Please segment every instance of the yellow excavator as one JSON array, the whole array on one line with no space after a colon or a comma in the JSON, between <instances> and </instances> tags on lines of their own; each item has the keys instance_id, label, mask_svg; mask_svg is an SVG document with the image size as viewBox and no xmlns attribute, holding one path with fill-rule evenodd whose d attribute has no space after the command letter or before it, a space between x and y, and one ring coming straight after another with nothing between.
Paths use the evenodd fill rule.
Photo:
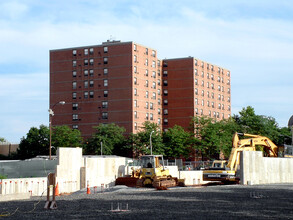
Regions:
<instances>
[{"instance_id":1,"label":"yellow excavator","mask_svg":"<svg viewBox=\"0 0 293 220\"><path fill-rule=\"evenodd\" d=\"M217 160L213 161L212 166L208 168L203 171L203 181L210 181L233 182L239 182L240 178L236 175L240 161L240 151L256 151L256 146L262 146L266 156L271 157L278 157L278 154L282 148L277 147L269 138L263 136L250 134L240 133L236 132L233 136L232 145L232 149L228 161L224 160ZM239 138L240 134L242 136L249 137L248 139L244 139L240 140Z\"/></svg>"},{"instance_id":2,"label":"yellow excavator","mask_svg":"<svg viewBox=\"0 0 293 220\"><path fill-rule=\"evenodd\" d=\"M140 168L136 170L133 170L131 177L120 177L116 179L116 185L121 185L134 186L134 182L137 187L142 187L149 186L157 188L161 187L165 187L184 186L184 179L180 179L171 176L168 169L164 165L163 155L142 155L139 160L139 164Z\"/></svg>"}]
</instances>

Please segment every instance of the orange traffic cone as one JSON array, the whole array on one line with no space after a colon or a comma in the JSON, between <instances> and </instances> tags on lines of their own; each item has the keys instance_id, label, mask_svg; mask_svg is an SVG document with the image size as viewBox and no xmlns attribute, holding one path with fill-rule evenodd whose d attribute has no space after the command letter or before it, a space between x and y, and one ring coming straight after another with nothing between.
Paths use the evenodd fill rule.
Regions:
<instances>
[{"instance_id":1,"label":"orange traffic cone","mask_svg":"<svg viewBox=\"0 0 293 220\"><path fill-rule=\"evenodd\" d=\"M55 188L55 196L59 196L60 195L59 190L58 181L57 184Z\"/></svg>"},{"instance_id":2,"label":"orange traffic cone","mask_svg":"<svg viewBox=\"0 0 293 220\"><path fill-rule=\"evenodd\" d=\"M90 187L89 189L89 185L87 185L87 194L91 194Z\"/></svg>"}]
</instances>

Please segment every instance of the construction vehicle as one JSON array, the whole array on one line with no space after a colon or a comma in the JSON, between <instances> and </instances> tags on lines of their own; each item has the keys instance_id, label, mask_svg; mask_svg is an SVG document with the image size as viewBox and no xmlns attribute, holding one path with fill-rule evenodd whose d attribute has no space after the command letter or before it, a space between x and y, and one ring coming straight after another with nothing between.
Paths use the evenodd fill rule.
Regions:
<instances>
[{"instance_id":1,"label":"construction vehicle","mask_svg":"<svg viewBox=\"0 0 293 220\"><path fill-rule=\"evenodd\" d=\"M163 155L144 155L140 157L139 164L140 168L132 171L133 175L130 177L120 177L116 179L116 185L122 185L133 186L134 181L136 181L136 187L147 187L149 186L157 188L161 187L165 187L184 186L184 179L179 179L171 176L168 169L164 165ZM139 172L139 174L136 178L136 176Z\"/></svg>"},{"instance_id":2,"label":"construction vehicle","mask_svg":"<svg viewBox=\"0 0 293 220\"><path fill-rule=\"evenodd\" d=\"M262 146L266 157L278 157L279 149L281 149L274 144L269 138L263 136L250 134L236 133L233 136L232 145L232 149L228 161L224 160L217 160L213 161L212 166L208 168L203 171L203 181L210 181L233 182L239 182L240 179L237 173L239 167L240 159L240 151L257 151L256 146ZM239 140L239 135L247 137L251 138Z\"/></svg>"}]
</instances>

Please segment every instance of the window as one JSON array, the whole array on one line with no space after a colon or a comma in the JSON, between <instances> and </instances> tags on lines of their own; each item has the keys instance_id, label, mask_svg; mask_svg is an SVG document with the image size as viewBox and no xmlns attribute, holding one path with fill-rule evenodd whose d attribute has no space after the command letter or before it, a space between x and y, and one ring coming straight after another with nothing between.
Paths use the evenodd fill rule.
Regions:
<instances>
[{"instance_id":1,"label":"window","mask_svg":"<svg viewBox=\"0 0 293 220\"><path fill-rule=\"evenodd\" d=\"M73 77L76 77L77 76L77 72L75 71L73 71L72 74Z\"/></svg>"},{"instance_id":2,"label":"window","mask_svg":"<svg viewBox=\"0 0 293 220\"><path fill-rule=\"evenodd\" d=\"M104 90L104 97L108 97L108 90Z\"/></svg>"},{"instance_id":3,"label":"window","mask_svg":"<svg viewBox=\"0 0 293 220\"><path fill-rule=\"evenodd\" d=\"M84 70L84 76L88 76L88 70Z\"/></svg>"},{"instance_id":4,"label":"window","mask_svg":"<svg viewBox=\"0 0 293 220\"><path fill-rule=\"evenodd\" d=\"M218 104L218 109L221 109L221 104Z\"/></svg>"},{"instance_id":5,"label":"window","mask_svg":"<svg viewBox=\"0 0 293 220\"><path fill-rule=\"evenodd\" d=\"M230 72L228 70L227 74L228 78L230 76Z\"/></svg>"},{"instance_id":6,"label":"window","mask_svg":"<svg viewBox=\"0 0 293 220\"><path fill-rule=\"evenodd\" d=\"M216 113L217 117L218 119L219 117L219 112Z\"/></svg>"},{"instance_id":7,"label":"window","mask_svg":"<svg viewBox=\"0 0 293 220\"><path fill-rule=\"evenodd\" d=\"M214 76L215 75L211 74L211 79L214 80Z\"/></svg>"},{"instance_id":8,"label":"window","mask_svg":"<svg viewBox=\"0 0 293 220\"><path fill-rule=\"evenodd\" d=\"M155 78L156 78L156 72L154 70L152 73L152 77Z\"/></svg>"},{"instance_id":9,"label":"window","mask_svg":"<svg viewBox=\"0 0 293 220\"><path fill-rule=\"evenodd\" d=\"M161 105L161 99L158 99L158 105Z\"/></svg>"},{"instance_id":10,"label":"window","mask_svg":"<svg viewBox=\"0 0 293 220\"><path fill-rule=\"evenodd\" d=\"M146 114L146 120L150 119L149 118L149 114L147 112Z\"/></svg>"},{"instance_id":11,"label":"window","mask_svg":"<svg viewBox=\"0 0 293 220\"><path fill-rule=\"evenodd\" d=\"M204 81L202 80L201 86L204 86Z\"/></svg>"},{"instance_id":12,"label":"window","mask_svg":"<svg viewBox=\"0 0 293 220\"><path fill-rule=\"evenodd\" d=\"M198 105L198 100L199 99L195 98L195 104Z\"/></svg>"},{"instance_id":13,"label":"window","mask_svg":"<svg viewBox=\"0 0 293 220\"><path fill-rule=\"evenodd\" d=\"M104 86L107 87L108 85L108 80L106 79L104 79Z\"/></svg>"},{"instance_id":14,"label":"window","mask_svg":"<svg viewBox=\"0 0 293 220\"><path fill-rule=\"evenodd\" d=\"M156 66L156 62L154 61L152 61L152 67L155 68Z\"/></svg>"},{"instance_id":15,"label":"window","mask_svg":"<svg viewBox=\"0 0 293 220\"><path fill-rule=\"evenodd\" d=\"M137 130L137 123L135 121L134 125L134 129Z\"/></svg>"},{"instance_id":16,"label":"window","mask_svg":"<svg viewBox=\"0 0 293 220\"><path fill-rule=\"evenodd\" d=\"M146 68L145 76L148 76L148 70Z\"/></svg>"},{"instance_id":17,"label":"window","mask_svg":"<svg viewBox=\"0 0 293 220\"><path fill-rule=\"evenodd\" d=\"M77 82L74 81L72 84L72 88L75 89L76 89L77 85Z\"/></svg>"},{"instance_id":18,"label":"window","mask_svg":"<svg viewBox=\"0 0 293 220\"><path fill-rule=\"evenodd\" d=\"M204 90L202 90L201 95L204 96Z\"/></svg>"},{"instance_id":19,"label":"window","mask_svg":"<svg viewBox=\"0 0 293 220\"><path fill-rule=\"evenodd\" d=\"M152 98L155 99L156 99L156 93L154 91L152 94Z\"/></svg>"},{"instance_id":20,"label":"window","mask_svg":"<svg viewBox=\"0 0 293 220\"><path fill-rule=\"evenodd\" d=\"M145 85L145 87L148 87L148 80L146 80Z\"/></svg>"},{"instance_id":21,"label":"window","mask_svg":"<svg viewBox=\"0 0 293 220\"><path fill-rule=\"evenodd\" d=\"M198 114L198 108L196 108L195 111L196 114Z\"/></svg>"},{"instance_id":22,"label":"window","mask_svg":"<svg viewBox=\"0 0 293 220\"><path fill-rule=\"evenodd\" d=\"M212 102L212 108L214 108L214 102Z\"/></svg>"},{"instance_id":23,"label":"window","mask_svg":"<svg viewBox=\"0 0 293 220\"><path fill-rule=\"evenodd\" d=\"M218 80L216 81L220 82L221 80L221 79L218 75Z\"/></svg>"},{"instance_id":24,"label":"window","mask_svg":"<svg viewBox=\"0 0 293 220\"><path fill-rule=\"evenodd\" d=\"M90 87L94 87L94 82L95 81L91 80L89 82Z\"/></svg>"},{"instance_id":25,"label":"window","mask_svg":"<svg viewBox=\"0 0 293 220\"><path fill-rule=\"evenodd\" d=\"M135 43L134 45L134 51L138 50L137 49L137 45Z\"/></svg>"},{"instance_id":26,"label":"window","mask_svg":"<svg viewBox=\"0 0 293 220\"><path fill-rule=\"evenodd\" d=\"M212 93L211 96L214 100L214 93Z\"/></svg>"},{"instance_id":27,"label":"window","mask_svg":"<svg viewBox=\"0 0 293 220\"><path fill-rule=\"evenodd\" d=\"M152 82L152 88L156 89L156 82Z\"/></svg>"},{"instance_id":28,"label":"window","mask_svg":"<svg viewBox=\"0 0 293 220\"><path fill-rule=\"evenodd\" d=\"M224 87L222 85L222 92L224 92Z\"/></svg>"},{"instance_id":29,"label":"window","mask_svg":"<svg viewBox=\"0 0 293 220\"><path fill-rule=\"evenodd\" d=\"M203 115L203 110L201 108L200 113L201 111L201 115Z\"/></svg>"},{"instance_id":30,"label":"window","mask_svg":"<svg viewBox=\"0 0 293 220\"><path fill-rule=\"evenodd\" d=\"M84 59L84 65L87 66L88 64L88 59Z\"/></svg>"},{"instance_id":31,"label":"window","mask_svg":"<svg viewBox=\"0 0 293 220\"><path fill-rule=\"evenodd\" d=\"M150 113L150 120L153 120L153 113Z\"/></svg>"},{"instance_id":32,"label":"window","mask_svg":"<svg viewBox=\"0 0 293 220\"><path fill-rule=\"evenodd\" d=\"M230 80L227 80L227 84L229 85L230 84Z\"/></svg>"},{"instance_id":33,"label":"window","mask_svg":"<svg viewBox=\"0 0 293 220\"><path fill-rule=\"evenodd\" d=\"M221 91L221 86L218 86L218 91Z\"/></svg>"},{"instance_id":34,"label":"window","mask_svg":"<svg viewBox=\"0 0 293 220\"><path fill-rule=\"evenodd\" d=\"M198 81L199 80L195 79L195 85L198 85Z\"/></svg>"},{"instance_id":35,"label":"window","mask_svg":"<svg viewBox=\"0 0 293 220\"><path fill-rule=\"evenodd\" d=\"M78 119L78 114L73 114L73 118L72 116L73 121L77 121Z\"/></svg>"},{"instance_id":36,"label":"window","mask_svg":"<svg viewBox=\"0 0 293 220\"><path fill-rule=\"evenodd\" d=\"M158 119L158 125L162 124L161 123L161 119L159 117Z\"/></svg>"},{"instance_id":37,"label":"window","mask_svg":"<svg viewBox=\"0 0 293 220\"><path fill-rule=\"evenodd\" d=\"M168 76L168 71L164 70L166 71L163 71L163 76Z\"/></svg>"},{"instance_id":38,"label":"window","mask_svg":"<svg viewBox=\"0 0 293 220\"><path fill-rule=\"evenodd\" d=\"M195 95L198 95L198 89L195 89Z\"/></svg>"},{"instance_id":39,"label":"window","mask_svg":"<svg viewBox=\"0 0 293 220\"><path fill-rule=\"evenodd\" d=\"M134 118L137 118L137 111L134 111Z\"/></svg>"},{"instance_id":40,"label":"window","mask_svg":"<svg viewBox=\"0 0 293 220\"><path fill-rule=\"evenodd\" d=\"M77 93L75 92L72 93L72 98L75 99L76 99Z\"/></svg>"},{"instance_id":41,"label":"window","mask_svg":"<svg viewBox=\"0 0 293 220\"><path fill-rule=\"evenodd\" d=\"M193 61L195 62L195 66L197 66L197 62L198 63L196 59Z\"/></svg>"},{"instance_id":42,"label":"window","mask_svg":"<svg viewBox=\"0 0 293 220\"><path fill-rule=\"evenodd\" d=\"M202 70L201 76L204 77L204 72Z\"/></svg>"},{"instance_id":43,"label":"window","mask_svg":"<svg viewBox=\"0 0 293 220\"><path fill-rule=\"evenodd\" d=\"M207 88L209 88L209 82L207 82Z\"/></svg>"},{"instance_id":44,"label":"window","mask_svg":"<svg viewBox=\"0 0 293 220\"><path fill-rule=\"evenodd\" d=\"M214 67L215 66L211 65L211 70L214 71Z\"/></svg>"},{"instance_id":45,"label":"window","mask_svg":"<svg viewBox=\"0 0 293 220\"><path fill-rule=\"evenodd\" d=\"M134 66L134 73L137 73L137 68L138 67Z\"/></svg>"},{"instance_id":46,"label":"window","mask_svg":"<svg viewBox=\"0 0 293 220\"><path fill-rule=\"evenodd\" d=\"M146 48L145 54L148 55L148 48Z\"/></svg>"},{"instance_id":47,"label":"window","mask_svg":"<svg viewBox=\"0 0 293 220\"><path fill-rule=\"evenodd\" d=\"M135 87L134 92L134 96L137 96L137 89Z\"/></svg>"},{"instance_id":48,"label":"window","mask_svg":"<svg viewBox=\"0 0 293 220\"><path fill-rule=\"evenodd\" d=\"M149 94L148 90L147 92L146 90L145 97L148 98Z\"/></svg>"},{"instance_id":49,"label":"window","mask_svg":"<svg viewBox=\"0 0 293 220\"><path fill-rule=\"evenodd\" d=\"M155 57L156 55L156 53L153 49L152 51L152 56Z\"/></svg>"},{"instance_id":50,"label":"window","mask_svg":"<svg viewBox=\"0 0 293 220\"><path fill-rule=\"evenodd\" d=\"M228 102L230 102L230 97L228 97Z\"/></svg>"},{"instance_id":51,"label":"window","mask_svg":"<svg viewBox=\"0 0 293 220\"><path fill-rule=\"evenodd\" d=\"M73 67L76 67L77 63L77 61L73 60L75 61L71 61L73 62Z\"/></svg>"},{"instance_id":52,"label":"window","mask_svg":"<svg viewBox=\"0 0 293 220\"><path fill-rule=\"evenodd\" d=\"M94 93L95 92L91 91L88 93L90 94L90 98L94 98Z\"/></svg>"},{"instance_id":53,"label":"window","mask_svg":"<svg viewBox=\"0 0 293 220\"><path fill-rule=\"evenodd\" d=\"M207 69L209 69L209 64L207 64Z\"/></svg>"},{"instance_id":54,"label":"window","mask_svg":"<svg viewBox=\"0 0 293 220\"><path fill-rule=\"evenodd\" d=\"M104 53L108 53L108 47L105 46L104 49Z\"/></svg>"},{"instance_id":55,"label":"window","mask_svg":"<svg viewBox=\"0 0 293 220\"><path fill-rule=\"evenodd\" d=\"M105 67L103 73L104 71L104 75L107 75L108 73L108 69L106 68Z\"/></svg>"},{"instance_id":56,"label":"window","mask_svg":"<svg viewBox=\"0 0 293 220\"><path fill-rule=\"evenodd\" d=\"M202 100L202 106L204 106L204 100Z\"/></svg>"},{"instance_id":57,"label":"window","mask_svg":"<svg viewBox=\"0 0 293 220\"><path fill-rule=\"evenodd\" d=\"M196 68L195 70L195 76L199 75L198 74L198 72Z\"/></svg>"},{"instance_id":58,"label":"window","mask_svg":"<svg viewBox=\"0 0 293 220\"><path fill-rule=\"evenodd\" d=\"M228 93L230 93L230 88L228 88Z\"/></svg>"},{"instance_id":59,"label":"window","mask_svg":"<svg viewBox=\"0 0 293 220\"><path fill-rule=\"evenodd\" d=\"M134 107L138 107L137 104L137 100L134 100Z\"/></svg>"},{"instance_id":60,"label":"window","mask_svg":"<svg viewBox=\"0 0 293 220\"><path fill-rule=\"evenodd\" d=\"M161 112L161 109L159 107L158 109L158 113L160 116Z\"/></svg>"},{"instance_id":61,"label":"window","mask_svg":"<svg viewBox=\"0 0 293 220\"><path fill-rule=\"evenodd\" d=\"M207 92L207 96L209 99L210 95L209 91L207 91Z\"/></svg>"},{"instance_id":62,"label":"window","mask_svg":"<svg viewBox=\"0 0 293 220\"><path fill-rule=\"evenodd\" d=\"M166 80L164 80L163 83L164 86L168 86L168 81Z\"/></svg>"},{"instance_id":63,"label":"window","mask_svg":"<svg viewBox=\"0 0 293 220\"><path fill-rule=\"evenodd\" d=\"M78 103L73 103L72 106L72 110L78 110Z\"/></svg>"},{"instance_id":64,"label":"window","mask_svg":"<svg viewBox=\"0 0 293 220\"><path fill-rule=\"evenodd\" d=\"M148 59L145 60L145 65L148 66Z\"/></svg>"},{"instance_id":65,"label":"window","mask_svg":"<svg viewBox=\"0 0 293 220\"><path fill-rule=\"evenodd\" d=\"M231 109L230 105L229 107L228 105L228 111L232 110ZM229 117L230 117L230 116L229 115Z\"/></svg>"},{"instance_id":66,"label":"window","mask_svg":"<svg viewBox=\"0 0 293 220\"><path fill-rule=\"evenodd\" d=\"M204 62L202 62L201 65L202 68L204 68Z\"/></svg>"},{"instance_id":67,"label":"window","mask_svg":"<svg viewBox=\"0 0 293 220\"><path fill-rule=\"evenodd\" d=\"M220 73L220 68L218 66L218 73Z\"/></svg>"},{"instance_id":68,"label":"window","mask_svg":"<svg viewBox=\"0 0 293 220\"><path fill-rule=\"evenodd\" d=\"M207 106L210 107L210 103L211 102L207 101Z\"/></svg>"},{"instance_id":69,"label":"window","mask_svg":"<svg viewBox=\"0 0 293 220\"><path fill-rule=\"evenodd\" d=\"M90 60L90 65L94 65L94 59L92 57Z\"/></svg>"},{"instance_id":70,"label":"window","mask_svg":"<svg viewBox=\"0 0 293 220\"><path fill-rule=\"evenodd\" d=\"M134 60L135 64L137 61L137 57L138 56L134 55Z\"/></svg>"},{"instance_id":71,"label":"window","mask_svg":"<svg viewBox=\"0 0 293 220\"><path fill-rule=\"evenodd\" d=\"M211 83L211 88L214 89L214 85L215 84Z\"/></svg>"},{"instance_id":72,"label":"window","mask_svg":"<svg viewBox=\"0 0 293 220\"><path fill-rule=\"evenodd\" d=\"M137 85L137 79L138 78L134 77L134 85Z\"/></svg>"},{"instance_id":73,"label":"window","mask_svg":"<svg viewBox=\"0 0 293 220\"><path fill-rule=\"evenodd\" d=\"M221 100L221 95L219 93L218 98L218 100Z\"/></svg>"},{"instance_id":74,"label":"window","mask_svg":"<svg viewBox=\"0 0 293 220\"><path fill-rule=\"evenodd\" d=\"M74 129L78 129L78 125L73 125L72 128Z\"/></svg>"},{"instance_id":75,"label":"window","mask_svg":"<svg viewBox=\"0 0 293 220\"><path fill-rule=\"evenodd\" d=\"M164 90L164 95L167 96L168 94L168 90Z\"/></svg>"},{"instance_id":76,"label":"window","mask_svg":"<svg viewBox=\"0 0 293 220\"><path fill-rule=\"evenodd\" d=\"M94 54L94 48L90 48L89 52L90 50L90 54Z\"/></svg>"},{"instance_id":77,"label":"window","mask_svg":"<svg viewBox=\"0 0 293 220\"><path fill-rule=\"evenodd\" d=\"M108 108L108 101L102 101L102 108Z\"/></svg>"},{"instance_id":78,"label":"window","mask_svg":"<svg viewBox=\"0 0 293 220\"><path fill-rule=\"evenodd\" d=\"M108 57L104 57L103 60L104 64L108 64Z\"/></svg>"},{"instance_id":79,"label":"window","mask_svg":"<svg viewBox=\"0 0 293 220\"><path fill-rule=\"evenodd\" d=\"M88 91L84 92L84 98L87 99L88 97L88 92L86 92Z\"/></svg>"},{"instance_id":80,"label":"window","mask_svg":"<svg viewBox=\"0 0 293 220\"><path fill-rule=\"evenodd\" d=\"M150 103L150 109L155 109L153 107L153 103Z\"/></svg>"},{"instance_id":81,"label":"window","mask_svg":"<svg viewBox=\"0 0 293 220\"><path fill-rule=\"evenodd\" d=\"M157 83L160 87L161 83L160 78L159 80L158 78Z\"/></svg>"},{"instance_id":82,"label":"window","mask_svg":"<svg viewBox=\"0 0 293 220\"><path fill-rule=\"evenodd\" d=\"M222 104L222 110L226 109L224 108L224 104Z\"/></svg>"},{"instance_id":83,"label":"window","mask_svg":"<svg viewBox=\"0 0 293 220\"><path fill-rule=\"evenodd\" d=\"M164 105L168 105L168 100L165 99L163 102L164 102Z\"/></svg>"},{"instance_id":84,"label":"window","mask_svg":"<svg viewBox=\"0 0 293 220\"><path fill-rule=\"evenodd\" d=\"M108 113L106 112L102 112L102 119L108 119Z\"/></svg>"},{"instance_id":85,"label":"window","mask_svg":"<svg viewBox=\"0 0 293 220\"><path fill-rule=\"evenodd\" d=\"M94 75L94 71L95 70L91 69L90 69L89 73L90 71L90 76L93 76Z\"/></svg>"},{"instance_id":86,"label":"window","mask_svg":"<svg viewBox=\"0 0 293 220\"><path fill-rule=\"evenodd\" d=\"M84 88L88 88L88 81L84 81Z\"/></svg>"},{"instance_id":87,"label":"window","mask_svg":"<svg viewBox=\"0 0 293 220\"><path fill-rule=\"evenodd\" d=\"M76 56L77 52L77 50L73 50L72 52L73 56Z\"/></svg>"},{"instance_id":88,"label":"window","mask_svg":"<svg viewBox=\"0 0 293 220\"><path fill-rule=\"evenodd\" d=\"M209 78L209 73L207 73L207 77L209 80L210 76Z\"/></svg>"},{"instance_id":89,"label":"window","mask_svg":"<svg viewBox=\"0 0 293 220\"><path fill-rule=\"evenodd\" d=\"M164 125L168 125L168 119L164 119Z\"/></svg>"},{"instance_id":90,"label":"window","mask_svg":"<svg viewBox=\"0 0 293 220\"><path fill-rule=\"evenodd\" d=\"M164 109L164 115L168 115L168 109Z\"/></svg>"},{"instance_id":91,"label":"window","mask_svg":"<svg viewBox=\"0 0 293 220\"><path fill-rule=\"evenodd\" d=\"M148 109L149 108L149 104L150 103L146 102L146 107L144 108Z\"/></svg>"},{"instance_id":92,"label":"window","mask_svg":"<svg viewBox=\"0 0 293 220\"><path fill-rule=\"evenodd\" d=\"M209 115L211 118L211 111L209 111Z\"/></svg>"},{"instance_id":93,"label":"window","mask_svg":"<svg viewBox=\"0 0 293 220\"><path fill-rule=\"evenodd\" d=\"M84 55L88 55L88 49L84 49Z\"/></svg>"},{"instance_id":94,"label":"window","mask_svg":"<svg viewBox=\"0 0 293 220\"><path fill-rule=\"evenodd\" d=\"M159 88L157 91L158 95L161 95L161 90Z\"/></svg>"},{"instance_id":95,"label":"window","mask_svg":"<svg viewBox=\"0 0 293 220\"><path fill-rule=\"evenodd\" d=\"M224 101L224 96L222 94L221 98L222 96L222 101Z\"/></svg>"}]
</instances>

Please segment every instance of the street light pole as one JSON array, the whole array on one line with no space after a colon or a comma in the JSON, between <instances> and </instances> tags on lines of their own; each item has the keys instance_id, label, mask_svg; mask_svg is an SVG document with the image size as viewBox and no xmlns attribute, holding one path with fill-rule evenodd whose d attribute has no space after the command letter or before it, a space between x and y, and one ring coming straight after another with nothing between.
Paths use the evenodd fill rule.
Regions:
<instances>
[{"instance_id":1,"label":"street light pole","mask_svg":"<svg viewBox=\"0 0 293 220\"><path fill-rule=\"evenodd\" d=\"M151 154L152 156L152 142L151 138L153 133L155 132L153 130L150 134L150 142Z\"/></svg>"},{"instance_id":2,"label":"street light pole","mask_svg":"<svg viewBox=\"0 0 293 220\"><path fill-rule=\"evenodd\" d=\"M58 104L64 105L65 103L65 101L61 101L56 103L48 110L49 112L49 160L51 160L51 151L52 145L51 147L52 137L51 139L52 135L52 118L54 115L54 113L52 109Z\"/></svg>"}]
</instances>

